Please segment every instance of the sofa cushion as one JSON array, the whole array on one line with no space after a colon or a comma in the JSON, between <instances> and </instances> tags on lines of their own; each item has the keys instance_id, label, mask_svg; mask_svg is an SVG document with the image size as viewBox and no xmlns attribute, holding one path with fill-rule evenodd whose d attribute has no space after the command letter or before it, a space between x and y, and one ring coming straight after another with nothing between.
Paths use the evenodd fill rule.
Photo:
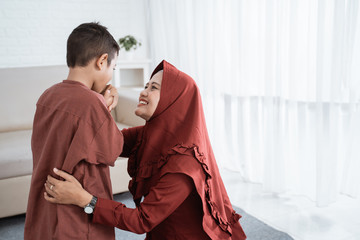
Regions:
<instances>
[{"instance_id":1,"label":"sofa cushion","mask_svg":"<svg viewBox=\"0 0 360 240\"><path fill-rule=\"evenodd\" d=\"M32 173L32 163L31 140L31 130L24 130L20 131L17 131L0 133L0 179L19 176L28 175Z\"/></svg>"}]
</instances>

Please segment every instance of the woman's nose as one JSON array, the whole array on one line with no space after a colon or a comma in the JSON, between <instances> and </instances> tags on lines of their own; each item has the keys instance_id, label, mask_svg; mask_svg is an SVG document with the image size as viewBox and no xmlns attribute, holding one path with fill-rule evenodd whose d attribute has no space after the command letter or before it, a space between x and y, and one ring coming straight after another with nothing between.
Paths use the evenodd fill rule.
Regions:
<instances>
[{"instance_id":1,"label":"woman's nose","mask_svg":"<svg viewBox=\"0 0 360 240\"><path fill-rule=\"evenodd\" d=\"M147 89L143 89L140 93L140 96L147 96L148 94L146 90Z\"/></svg>"}]
</instances>

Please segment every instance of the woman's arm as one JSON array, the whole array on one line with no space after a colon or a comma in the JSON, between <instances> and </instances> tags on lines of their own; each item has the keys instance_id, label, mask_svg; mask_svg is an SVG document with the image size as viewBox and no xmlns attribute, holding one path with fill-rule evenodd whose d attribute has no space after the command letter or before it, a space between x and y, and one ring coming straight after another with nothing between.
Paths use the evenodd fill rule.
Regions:
<instances>
[{"instance_id":1,"label":"woman's arm","mask_svg":"<svg viewBox=\"0 0 360 240\"><path fill-rule=\"evenodd\" d=\"M142 234L150 231L174 212L184 201L194 189L194 185L190 177L184 174L178 173L169 173L160 178L157 184L153 187L140 205L134 209L128 208L122 203L106 199L98 199L93 218L93 222L108 225L139 234Z\"/></svg>"},{"instance_id":2,"label":"woman's arm","mask_svg":"<svg viewBox=\"0 0 360 240\"><path fill-rule=\"evenodd\" d=\"M140 206L134 209L128 208L122 203L111 200L99 198L96 204L93 218L93 222L113 226L125 230L140 234L150 231L175 211L189 195L194 188L194 184L189 176L179 173L170 173L164 175L153 188L151 188L149 193L144 199ZM92 195L85 191L77 181L70 175L59 170L56 173L65 179L65 181L59 181L49 176L46 185L46 190L49 195L45 195L46 200L53 203L68 204L74 204L83 207L90 202ZM54 183L55 185L51 191L49 185Z\"/></svg>"}]
</instances>

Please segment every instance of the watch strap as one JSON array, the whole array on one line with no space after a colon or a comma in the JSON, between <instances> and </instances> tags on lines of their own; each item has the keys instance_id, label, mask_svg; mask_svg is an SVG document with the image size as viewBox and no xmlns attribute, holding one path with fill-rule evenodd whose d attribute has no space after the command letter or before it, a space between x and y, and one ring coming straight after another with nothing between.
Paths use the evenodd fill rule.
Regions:
<instances>
[{"instance_id":1,"label":"watch strap","mask_svg":"<svg viewBox=\"0 0 360 240\"><path fill-rule=\"evenodd\" d=\"M92 214L94 211L97 201L97 197L95 196L93 196L89 204L87 204L84 208L85 213L90 214Z\"/></svg>"}]
</instances>

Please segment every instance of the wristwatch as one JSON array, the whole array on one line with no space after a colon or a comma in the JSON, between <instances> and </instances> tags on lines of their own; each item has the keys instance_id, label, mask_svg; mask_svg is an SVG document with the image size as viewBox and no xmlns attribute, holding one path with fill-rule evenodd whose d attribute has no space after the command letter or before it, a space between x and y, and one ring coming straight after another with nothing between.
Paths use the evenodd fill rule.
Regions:
<instances>
[{"instance_id":1,"label":"wristwatch","mask_svg":"<svg viewBox=\"0 0 360 240\"><path fill-rule=\"evenodd\" d=\"M84 208L85 213L90 214L92 214L94 212L95 206L97 202L97 197L95 196L93 196L89 204L87 204Z\"/></svg>"}]
</instances>

